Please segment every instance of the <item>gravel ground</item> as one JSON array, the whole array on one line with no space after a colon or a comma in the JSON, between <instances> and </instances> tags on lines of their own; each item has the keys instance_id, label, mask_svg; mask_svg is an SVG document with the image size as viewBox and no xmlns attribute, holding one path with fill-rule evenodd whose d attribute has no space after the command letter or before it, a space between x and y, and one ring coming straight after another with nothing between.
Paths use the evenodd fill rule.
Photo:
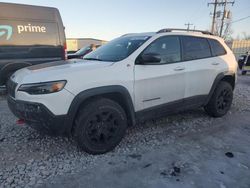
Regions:
<instances>
[{"instance_id":1,"label":"gravel ground","mask_svg":"<svg viewBox=\"0 0 250 188\"><path fill-rule=\"evenodd\" d=\"M115 167L118 174L125 168L124 165L132 169L130 174L134 174L133 170L133 166L140 164L146 169L152 165L151 163L141 163L142 156L157 160L157 169L160 170L160 176L175 177L176 182L181 181L180 170L189 171L193 173L200 171L199 165L202 161L203 152L209 153L213 153L214 148L209 145L214 142L210 135L217 130L223 122L227 121L231 122L239 118L247 116L249 126L250 118L250 76L240 76L235 91L233 105L229 113L224 117L215 119L207 116L202 109L198 109L189 111L159 119L146 122L129 128L126 136L118 147L113 151L103 155L93 156L80 151L76 146L72 138L58 137L53 137L39 134L28 126L16 126L16 118L10 113L4 96L0 96L0 187L61 187L62 179L68 179L75 182L83 177L91 179L92 177L82 176L82 173L87 172L92 173L100 171L106 174L113 170L113 164L121 164ZM250 176L250 159L243 163L238 160L237 165L243 169L241 177ZM146 181L149 186L156 187L161 187L161 185L173 185L168 178L160 179L161 184L151 184L153 175L151 173L151 180ZM222 178L218 180L219 177L214 177L216 184L210 183L216 187L226 188L226 183L231 181ZM227 146L232 140L222 139L221 144L222 152L226 152ZM245 146L241 148L243 153L250 154L250 146L242 142ZM241 179L243 183L238 187L250 187L250 180ZM195 164L186 162L191 155L197 159ZM192 188L194 184L201 185L198 178L193 181L189 181ZM180 158L180 151L187 150L188 156L184 156ZM65 181L65 187L76 187L80 184L68 184ZM171 156L166 156L164 151L167 148L176 153L166 153ZM250 137L249 130L241 134L246 137ZM194 135L202 135L201 141L197 138L193 138ZM228 159L224 155L223 158L218 158L219 162ZM167 170L161 169L161 167L169 163ZM213 187L210 184L197 187ZM227 157L233 157L231 153L227 153ZM109 171L104 171L108 166L111 166ZM189 153L195 149L200 152ZM240 131L231 129L235 132L241 133ZM215 148L220 150L220 144ZM83 182L88 179L82 178ZM168 157L168 161L163 161ZM99 178L103 176L99 173ZM229 162L224 165L232 164ZM204 172L210 172L208 169ZM179 184L183 186L187 184Z\"/></svg>"}]
</instances>

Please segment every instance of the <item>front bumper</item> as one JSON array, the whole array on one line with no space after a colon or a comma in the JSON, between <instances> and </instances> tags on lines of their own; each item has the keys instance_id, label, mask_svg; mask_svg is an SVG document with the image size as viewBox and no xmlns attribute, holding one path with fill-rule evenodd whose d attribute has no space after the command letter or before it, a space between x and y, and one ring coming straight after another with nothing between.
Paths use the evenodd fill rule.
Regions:
<instances>
[{"instance_id":1,"label":"front bumper","mask_svg":"<svg viewBox=\"0 0 250 188\"><path fill-rule=\"evenodd\" d=\"M8 96L7 101L8 101L8 105L13 114L19 118L25 120L26 123L35 129L42 132L49 133L47 134L60 135L67 134L69 131L69 127L71 126L67 126L67 115L55 115L48 109L42 104L38 103L23 101L13 99L11 96Z\"/></svg>"}]
</instances>

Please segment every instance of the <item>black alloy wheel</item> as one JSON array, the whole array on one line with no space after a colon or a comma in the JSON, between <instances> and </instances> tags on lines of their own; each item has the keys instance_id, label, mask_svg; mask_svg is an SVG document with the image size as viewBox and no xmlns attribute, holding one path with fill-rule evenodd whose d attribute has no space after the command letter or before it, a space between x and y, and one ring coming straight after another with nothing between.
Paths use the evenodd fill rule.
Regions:
<instances>
[{"instance_id":1,"label":"black alloy wheel","mask_svg":"<svg viewBox=\"0 0 250 188\"><path fill-rule=\"evenodd\" d=\"M120 142L124 136L126 132L127 124L127 119L126 114L122 107L117 103L109 99L103 98L93 100L86 105L82 107L76 119L75 128L74 133L75 131L75 137L77 142L81 149L91 154L101 154L110 151L116 147Z\"/></svg>"},{"instance_id":2,"label":"black alloy wheel","mask_svg":"<svg viewBox=\"0 0 250 188\"><path fill-rule=\"evenodd\" d=\"M216 88L209 101L204 107L205 110L208 114L209 115L213 117L220 117L226 114L229 110L231 106L233 98L233 90L231 84L227 82L223 81L221 81Z\"/></svg>"},{"instance_id":3,"label":"black alloy wheel","mask_svg":"<svg viewBox=\"0 0 250 188\"><path fill-rule=\"evenodd\" d=\"M103 146L108 143L113 141L114 140L116 135L119 130L119 123L120 125L122 120L123 119L119 118L119 114L115 111L108 109L103 109L98 111L89 117L87 121L87 131L86 135L88 140L93 144Z\"/></svg>"},{"instance_id":4,"label":"black alloy wheel","mask_svg":"<svg viewBox=\"0 0 250 188\"><path fill-rule=\"evenodd\" d=\"M217 98L217 108L218 112L223 113L229 109L232 102L233 95L230 89L228 88L226 88L222 90L219 94Z\"/></svg>"}]
</instances>

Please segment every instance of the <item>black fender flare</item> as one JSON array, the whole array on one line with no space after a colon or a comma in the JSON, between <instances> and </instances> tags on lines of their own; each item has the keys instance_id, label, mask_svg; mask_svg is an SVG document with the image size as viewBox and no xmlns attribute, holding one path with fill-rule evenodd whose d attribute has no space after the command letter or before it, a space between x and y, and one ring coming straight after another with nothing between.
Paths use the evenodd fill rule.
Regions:
<instances>
[{"instance_id":1,"label":"black fender flare","mask_svg":"<svg viewBox=\"0 0 250 188\"><path fill-rule=\"evenodd\" d=\"M207 98L205 102L205 105L207 105L213 94L217 86L222 79L226 76L235 76L233 75L227 75L224 73L219 73L216 77L211 88Z\"/></svg>"},{"instance_id":2,"label":"black fender flare","mask_svg":"<svg viewBox=\"0 0 250 188\"><path fill-rule=\"evenodd\" d=\"M135 111L131 96L130 95L128 91L124 86L116 85L112 85L108 86L104 86L85 90L76 95L73 100L68 111L67 116L67 121L70 126L68 126L68 130L70 133L73 127L76 116L81 105L89 99L88 98L101 96L107 94L113 94L115 93L120 95L125 106L123 106L123 107L127 114L129 122L129 124L134 125L136 121L135 120Z\"/></svg>"}]
</instances>

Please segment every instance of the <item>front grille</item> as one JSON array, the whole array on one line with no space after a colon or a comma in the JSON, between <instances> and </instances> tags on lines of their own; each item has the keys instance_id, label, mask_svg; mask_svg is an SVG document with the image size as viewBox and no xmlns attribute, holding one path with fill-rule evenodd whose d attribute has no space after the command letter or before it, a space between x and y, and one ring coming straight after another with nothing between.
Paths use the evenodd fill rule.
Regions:
<instances>
[{"instance_id":1,"label":"front grille","mask_svg":"<svg viewBox=\"0 0 250 188\"><path fill-rule=\"evenodd\" d=\"M14 98L15 98L15 90L18 84L13 81L10 79L9 80L7 84L7 91L10 96Z\"/></svg>"}]
</instances>

